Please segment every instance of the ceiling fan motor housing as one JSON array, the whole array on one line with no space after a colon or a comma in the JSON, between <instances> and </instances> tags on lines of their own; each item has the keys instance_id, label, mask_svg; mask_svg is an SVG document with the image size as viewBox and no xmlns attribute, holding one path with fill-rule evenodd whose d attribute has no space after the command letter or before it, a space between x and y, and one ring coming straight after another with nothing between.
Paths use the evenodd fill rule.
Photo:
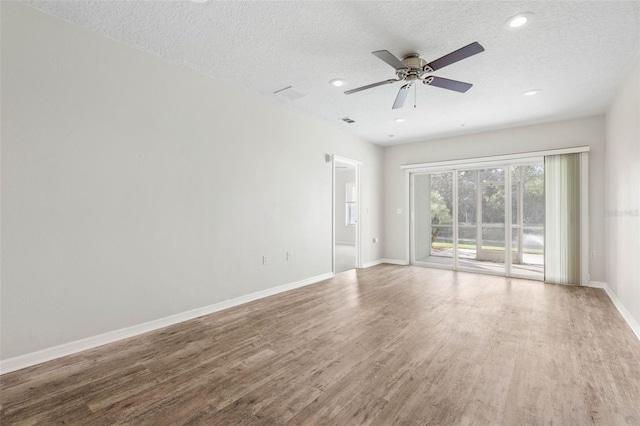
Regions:
<instances>
[{"instance_id":1,"label":"ceiling fan motor housing","mask_svg":"<svg viewBox=\"0 0 640 426\"><path fill-rule=\"evenodd\" d=\"M430 75L426 75L459 61L484 51L483 47L476 41L468 45L428 63L416 53L410 53L404 56L402 61L387 50L379 50L371 53L377 58L394 68L397 79L390 79L349 90L343 92L347 95L380 86L403 81L403 85L399 90L392 108L397 109L403 106L410 90L419 80L427 85L463 93L467 91L473 86L472 84Z\"/></svg>"},{"instance_id":2,"label":"ceiling fan motor housing","mask_svg":"<svg viewBox=\"0 0 640 426\"><path fill-rule=\"evenodd\" d=\"M410 76L415 78L409 78L413 80L420 78L429 71L425 70L426 62L424 59L420 58L419 54L415 53L411 53L404 56L401 62L407 67L402 69L398 69L396 72L397 77L401 79L406 79Z\"/></svg>"}]
</instances>

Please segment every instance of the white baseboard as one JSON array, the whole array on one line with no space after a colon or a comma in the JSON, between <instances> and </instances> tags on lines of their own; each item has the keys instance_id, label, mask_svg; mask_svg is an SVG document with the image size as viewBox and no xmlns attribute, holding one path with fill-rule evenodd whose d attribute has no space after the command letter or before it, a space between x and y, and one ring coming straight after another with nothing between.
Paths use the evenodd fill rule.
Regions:
<instances>
[{"instance_id":1,"label":"white baseboard","mask_svg":"<svg viewBox=\"0 0 640 426\"><path fill-rule=\"evenodd\" d=\"M389 264L400 265L404 266L408 265L408 262L404 260L383 258L381 263L385 263Z\"/></svg>"},{"instance_id":2,"label":"white baseboard","mask_svg":"<svg viewBox=\"0 0 640 426\"><path fill-rule=\"evenodd\" d=\"M384 259L378 259L373 261L367 262L363 264L363 268L367 268L381 264L385 263L390 264L406 266L407 264L408 263L402 260L391 259L387 259L383 258Z\"/></svg>"},{"instance_id":3,"label":"white baseboard","mask_svg":"<svg viewBox=\"0 0 640 426\"><path fill-rule=\"evenodd\" d=\"M317 276L256 292L214 304L125 328L109 332L68 343L0 361L0 375L28 367L65 356L73 354L107 344L162 328L216 312L283 292L333 278L334 273L327 273Z\"/></svg>"},{"instance_id":4,"label":"white baseboard","mask_svg":"<svg viewBox=\"0 0 640 426\"><path fill-rule=\"evenodd\" d=\"M333 277L334 273L327 273L318 276L256 292L214 304L129 327L109 332L35 352L4 360L0 360L0 375L62 357L162 328L253 301L290 290L320 282ZM640 325L624 306L605 282L590 281L587 286L604 289L614 305L639 339L640 339ZM394 259L379 259L363 264L366 268L384 263L399 265L407 265L407 261Z\"/></svg>"},{"instance_id":5,"label":"white baseboard","mask_svg":"<svg viewBox=\"0 0 640 426\"><path fill-rule=\"evenodd\" d=\"M640 340L640 324L631 314L621 302L615 294L608 285L607 283L595 281L589 281L587 286L591 287L604 289L614 305L627 323L630 327L638 339Z\"/></svg>"},{"instance_id":6,"label":"white baseboard","mask_svg":"<svg viewBox=\"0 0 640 426\"><path fill-rule=\"evenodd\" d=\"M367 268L381 264L383 261L382 259L378 259L373 261L367 262L363 264L363 268Z\"/></svg>"}]
</instances>

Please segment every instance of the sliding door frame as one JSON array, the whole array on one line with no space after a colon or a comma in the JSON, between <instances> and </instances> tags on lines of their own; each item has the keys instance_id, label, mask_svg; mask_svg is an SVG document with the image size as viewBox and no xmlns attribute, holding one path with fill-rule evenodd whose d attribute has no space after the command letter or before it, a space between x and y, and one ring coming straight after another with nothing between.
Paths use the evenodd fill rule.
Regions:
<instances>
[{"instance_id":1,"label":"sliding door frame","mask_svg":"<svg viewBox=\"0 0 640 426\"><path fill-rule=\"evenodd\" d=\"M407 217L407 225L409 229L408 239L409 243L407 254L407 264L414 264L420 266L428 267L451 270L457 270L457 256L454 255L457 253L457 228L454 224L453 218L457 213L457 191L454 189L457 185L457 180L456 171L449 168L437 169L432 170L427 173L407 173L407 177L409 184L406 198L409 203L409 207L405 210L408 212ZM414 229L415 219L415 198L414 194L415 186L415 176L444 172L452 172L452 201L453 205L452 220L452 228L453 250L454 254L451 265L439 264L417 261L415 258L416 249L415 242L415 233ZM429 193L431 188L431 183L429 183ZM431 202L429 196L429 207ZM429 226L431 230L431 222Z\"/></svg>"},{"instance_id":2,"label":"sliding door frame","mask_svg":"<svg viewBox=\"0 0 640 426\"><path fill-rule=\"evenodd\" d=\"M511 266L512 256L512 193L511 166L529 164L539 162L544 162L544 156L574 153L581 153L581 255L581 284L586 285L590 277L588 272L589 248L588 232L589 228L588 203L588 155L589 147L577 147L571 148L496 156L404 165L400 167L405 171L405 236L405 260L407 264L415 264L413 257L415 252L414 231L415 216L414 209L414 176L421 174L430 174L440 172L453 172L453 246L454 254L452 267L445 269L450 269L477 272L458 268L458 170L481 169L495 167L505 167L505 276L512 276ZM443 265L426 264L420 262L423 266L443 268Z\"/></svg>"},{"instance_id":3,"label":"sliding door frame","mask_svg":"<svg viewBox=\"0 0 640 426\"><path fill-rule=\"evenodd\" d=\"M407 236L409 243L407 263L416 265L435 268L479 273L478 269L459 267L459 255L458 192L458 173L463 170L483 170L493 168L499 168L504 170L504 191L505 203L504 208L505 220L504 225L505 233L504 242L505 248L504 273L489 271L482 271L483 274L512 277L511 265L512 255L512 219L511 214L512 210L511 187L511 167L515 165L527 165L535 163L543 163L544 157L523 157L507 161L468 163L458 165L452 164L447 166L425 167L407 170L409 185L408 197L409 201L408 212L409 231ZM451 265L444 265L435 263L415 261L415 176L452 172L452 244L453 256ZM476 220L478 236L483 232L478 216ZM477 202L481 204L481 187L477 187ZM477 214L481 214L480 208Z\"/></svg>"}]
</instances>

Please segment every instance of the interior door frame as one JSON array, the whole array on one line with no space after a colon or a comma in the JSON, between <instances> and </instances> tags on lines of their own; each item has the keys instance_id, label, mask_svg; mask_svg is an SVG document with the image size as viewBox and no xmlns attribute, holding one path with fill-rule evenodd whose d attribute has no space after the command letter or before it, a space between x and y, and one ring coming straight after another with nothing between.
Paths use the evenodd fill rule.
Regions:
<instances>
[{"instance_id":1,"label":"interior door frame","mask_svg":"<svg viewBox=\"0 0 640 426\"><path fill-rule=\"evenodd\" d=\"M362 268L361 249L361 235L363 211L361 184L361 168L363 163L361 161L343 157L333 154L332 157L332 241L332 271L335 276L336 270L336 255L335 251L336 237L336 187L336 163L341 163L350 165L355 167L355 185L357 205L357 219L355 227L355 247L356 251L355 262L355 268L359 269Z\"/></svg>"}]
</instances>

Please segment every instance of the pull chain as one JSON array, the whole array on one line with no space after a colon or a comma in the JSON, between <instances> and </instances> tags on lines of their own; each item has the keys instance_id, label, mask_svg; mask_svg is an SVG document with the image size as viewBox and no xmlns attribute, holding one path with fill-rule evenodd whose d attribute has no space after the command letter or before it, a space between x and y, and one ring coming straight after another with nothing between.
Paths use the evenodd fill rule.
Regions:
<instances>
[{"instance_id":1,"label":"pull chain","mask_svg":"<svg viewBox=\"0 0 640 426\"><path fill-rule=\"evenodd\" d=\"M414 84L414 108L416 108L417 100L417 84Z\"/></svg>"}]
</instances>

